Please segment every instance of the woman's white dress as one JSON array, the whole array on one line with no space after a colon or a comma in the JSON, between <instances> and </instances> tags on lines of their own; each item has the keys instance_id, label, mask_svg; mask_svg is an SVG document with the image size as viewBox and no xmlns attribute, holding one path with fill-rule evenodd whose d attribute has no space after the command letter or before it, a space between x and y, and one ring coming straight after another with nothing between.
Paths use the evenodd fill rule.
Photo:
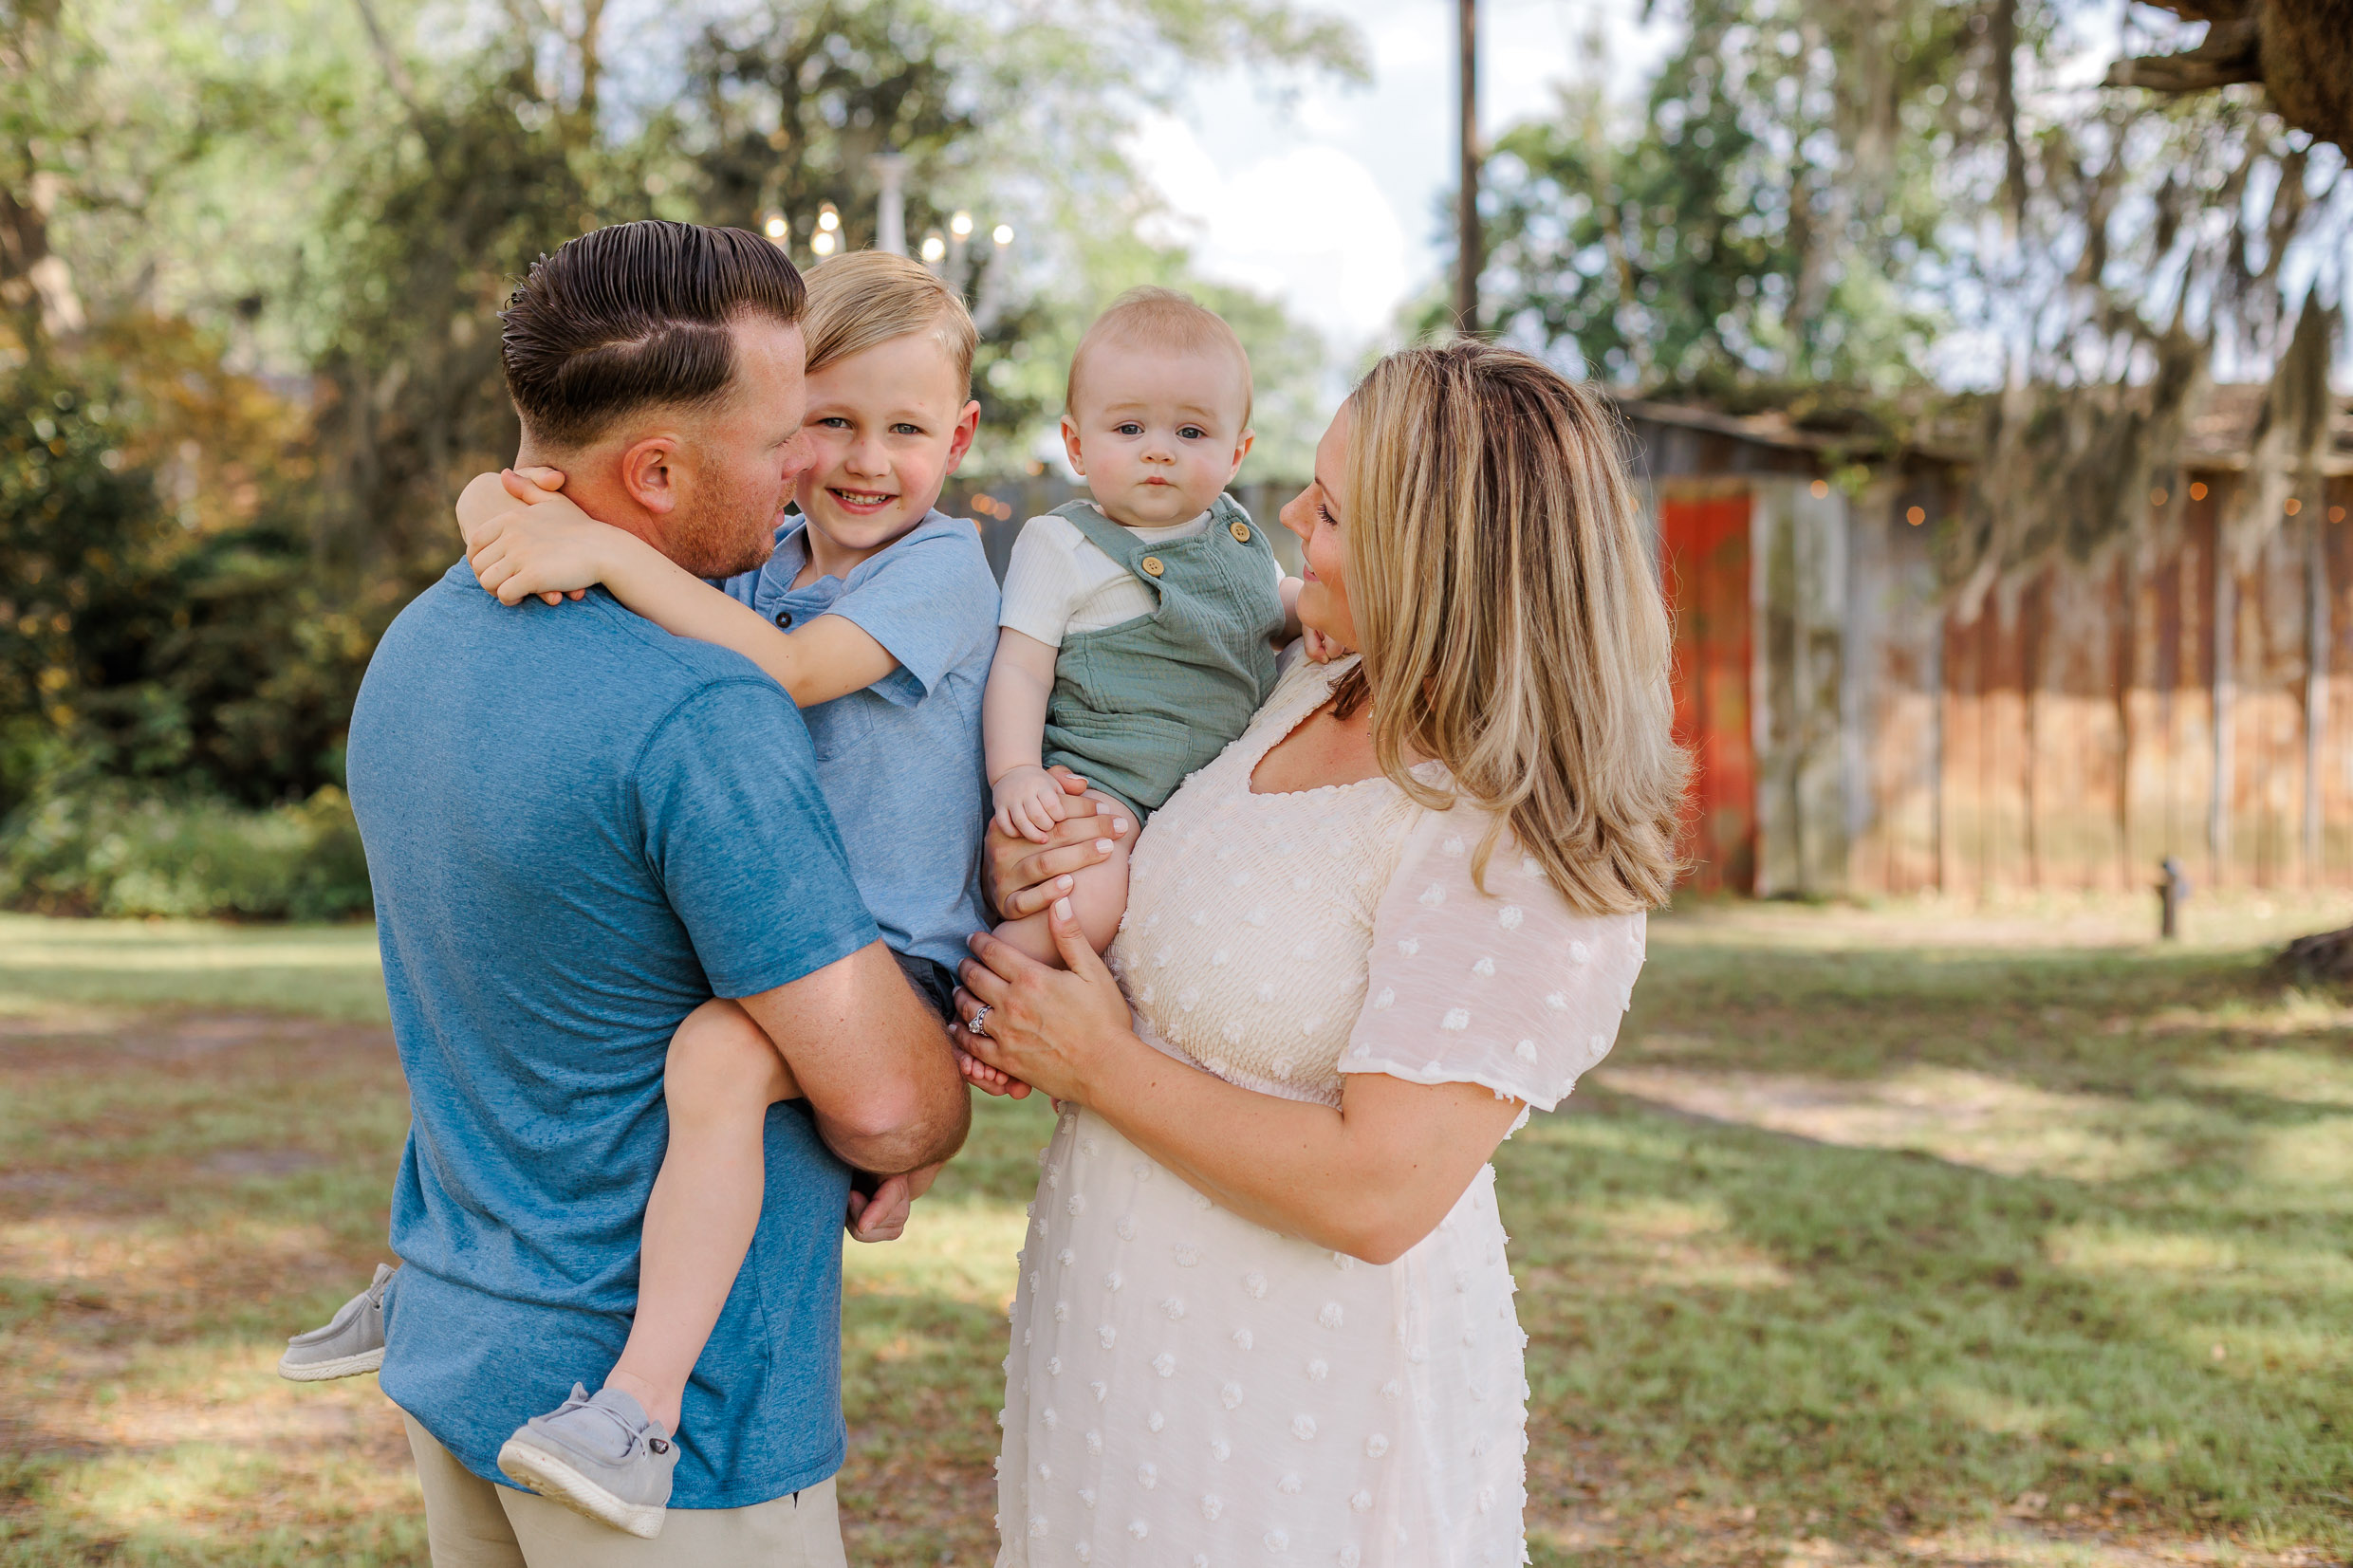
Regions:
<instances>
[{"instance_id":1,"label":"woman's white dress","mask_svg":"<svg viewBox=\"0 0 2353 1568\"><path fill-rule=\"evenodd\" d=\"M999 1482L1000 1568L1166 1564L1185 1568L1274 1562L1430 1568L1523 1562L1524 1347L1491 1170L1483 1170L1437 1229L1396 1263L1380 1267L1278 1234L1215 1206L1087 1111L1068 1110L1044 1151L1014 1306ZM1576 915L1507 837L1477 888L1471 865L1490 818L1471 807L1426 812L1384 778L1289 794L1253 795L1249 777L1267 751L1323 702L1343 665L1294 669L1249 729L1155 814L1133 857L1129 914L1109 955L1146 1039L1176 1058L1257 1092L1337 1106L1344 1072L1380 1072L1418 1082L1469 1081L1549 1110L1609 1047L1643 956L1643 918Z\"/></svg>"}]
</instances>

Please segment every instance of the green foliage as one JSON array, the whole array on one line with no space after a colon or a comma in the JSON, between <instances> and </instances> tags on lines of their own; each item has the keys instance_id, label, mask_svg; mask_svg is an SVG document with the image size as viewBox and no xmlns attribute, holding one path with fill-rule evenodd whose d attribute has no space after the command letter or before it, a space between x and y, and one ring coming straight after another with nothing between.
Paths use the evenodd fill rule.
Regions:
<instances>
[{"instance_id":1,"label":"green foliage","mask_svg":"<svg viewBox=\"0 0 2353 1568\"><path fill-rule=\"evenodd\" d=\"M69 779L102 776L169 782L256 806L306 796L340 778L340 737L374 631L320 574L309 543L286 516L234 519L210 529L203 507L167 509L155 471L138 460L142 444L176 419L118 365L102 397L55 370L0 377L0 817ZM185 395L188 378L174 374L170 384Z\"/></svg>"},{"instance_id":2,"label":"green foliage","mask_svg":"<svg viewBox=\"0 0 2353 1568\"><path fill-rule=\"evenodd\" d=\"M1558 116L1515 126L1499 138L1487 170L1491 321L1501 330L1573 346L1594 372L1624 386L1717 389L1747 382L1841 383L1884 394L1917 381L1938 316L1931 300L1906 286L1940 259L1938 166L1985 128L1960 89L1985 77L1971 26L1980 8L1916 0L1881 14L1795 0L1692 0L1687 36L1656 76L1639 119L1614 112L1598 84L1565 90Z\"/></svg>"},{"instance_id":3,"label":"green foliage","mask_svg":"<svg viewBox=\"0 0 2353 1568\"><path fill-rule=\"evenodd\" d=\"M349 804L338 789L326 785L306 802L255 811L202 796L173 800L116 780L83 779L21 806L0 836L0 904L43 912L126 916L213 917L325 920L363 913L372 906L365 861Z\"/></svg>"},{"instance_id":4,"label":"green foliage","mask_svg":"<svg viewBox=\"0 0 2353 1568\"><path fill-rule=\"evenodd\" d=\"M0 1L0 899L85 910L327 913L357 907L359 874L332 827L343 727L377 633L453 555L450 501L467 476L512 458L519 432L499 378L497 312L534 259L589 227L650 215L743 225L787 212L804 264L815 213L830 205L849 245L871 243L876 152L906 154L909 230L917 239L965 207L984 216L957 269L985 329L975 369L986 426L979 462L1018 470L1060 403L1060 368L1045 361L1135 268L1091 272L1102 213L1142 211L1119 136L1140 106L1165 101L1183 68L1249 60L1362 74L1354 30L1276 0L1099 0L1008 14L971 0L728 0L697 10L676 52L648 49L671 14L613 23L604 6L472 8L441 0L241 0L194 10L167 0ZM1269 416L1305 420L1286 388L1313 382L1307 342L1264 301L1220 296L1271 372ZM1154 255L1153 280L1185 283L1180 257ZM1000 250L987 230L1010 219L1023 243Z\"/></svg>"},{"instance_id":5,"label":"green foliage","mask_svg":"<svg viewBox=\"0 0 2353 1568\"><path fill-rule=\"evenodd\" d=\"M151 527L157 509L149 475L122 471L125 461L112 411L53 378L26 374L0 383L0 712L43 715L64 729L75 716L66 700L81 673L76 620L137 548L138 536Z\"/></svg>"}]
</instances>

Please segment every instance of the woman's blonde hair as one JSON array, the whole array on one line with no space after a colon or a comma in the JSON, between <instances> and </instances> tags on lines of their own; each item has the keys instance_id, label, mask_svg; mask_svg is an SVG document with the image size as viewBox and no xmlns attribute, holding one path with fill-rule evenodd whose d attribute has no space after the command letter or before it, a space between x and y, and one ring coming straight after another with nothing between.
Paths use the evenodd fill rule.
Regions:
<instances>
[{"instance_id":1,"label":"woman's blonde hair","mask_svg":"<svg viewBox=\"0 0 2353 1568\"><path fill-rule=\"evenodd\" d=\"M1626 913L1664 904L1679 871L1676 844L1689 759L1672 736L1670 627L1613 410L1537 360L1488 343L1462 341L1399 352L1379 362L1351 397L1346 487L1347 594L1362 650L1376 753L1383 772L1421 804L1442 809L1452 799L1406 771L1409 754L1436 758L1451 771L1454 791L1496 814L1473 865L1480 880L1506 825L1572 907L1590 913Z\"/></svg>"},{"instance_id":2,"label":"woman's blonde hair","mask_svg":"<svg viewBox=\"0 0 2353 1568\"><path fill-rule=\"evenodd\" d=\"M930 331L956 372L959 387L968 393L978 333L961 297L917 262L890 252L863 249L819 264L806 274L806 310L802 322L806 348L806 371L814 374L840 360L902 337Z\"/></svg>"}]
</instances>

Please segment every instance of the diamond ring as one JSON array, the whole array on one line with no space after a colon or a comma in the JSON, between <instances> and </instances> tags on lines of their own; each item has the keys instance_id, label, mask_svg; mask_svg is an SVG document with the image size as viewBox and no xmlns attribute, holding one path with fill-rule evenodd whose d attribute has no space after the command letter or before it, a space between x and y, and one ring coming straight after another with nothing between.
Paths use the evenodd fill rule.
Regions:
<instances>
[{"instance_id":1,"label":"diamond ring","mask_svg":"<svg viewBox=\"0 0 2353 1568\"><path fill-rule=\"evenodd\" d=\"M982 1004L967 1024L968 1032L977 1035L987 1035L985 1021L988 1015L992 1010L990 1005Z\"/></svg>"}]
</instances>

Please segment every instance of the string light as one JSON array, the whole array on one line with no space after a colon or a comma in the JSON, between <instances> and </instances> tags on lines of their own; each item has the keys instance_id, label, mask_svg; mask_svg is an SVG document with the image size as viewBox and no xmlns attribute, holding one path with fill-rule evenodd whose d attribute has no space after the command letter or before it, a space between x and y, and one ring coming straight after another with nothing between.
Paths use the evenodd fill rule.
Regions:
<instances>
[{"instance_id":1,"label":"string light","mask_svg":"<svg viewBox=\"0 0 2353 1568\"><path fill-rule=\"evenodd\" d=\"M787 238L789 232L788 220L780 213L770 212L764 223L764 231L768 238L774 242L780 242Z\"/></svg>"},{"instance_id":2,"label":"string light","mask_svg":"<svg viewBox=\"0 0 2353 1568\"><path fill-rule=\"evenodd\" d=\"M936 264L942 260L946 252L946 241L936 231L927 233L921 244L920 250L921 259L927 264Z\"/></svg>"},{"instance_id":3,"label":"string light","mask_svg":"<svg viewBox=\"0 0 2353 1568\"><path fill-rule=\"evenodd\" d=\"M810 244L812 251L821 258L832 256L838 246L837 236L829 230L822 230L811 238Z\"/></svg>"},{"instance_id":4,"label":"string light","mask_svg":"<svg viewBox=\"0 0 2353 1568\"><path fill-rule=\"evenodd\" d=\"M2301 510L2301 500L2291 497L2285 502L2284 508L2286 515L2292 517L2298 515Z\"/></svg>"},{"instance_id":5,"label":"string light","mask_svg":"<svg viewBox=\"0 0 2353 1568\"><path fill-rule=\"evenodd\" d=\"M1014 237L1014 231L1010 225L1001 223L994 228L991 237L996 246L1003 247L1010 245Z\"/></svg>"},{"instance_id":6,"label":"string light","mask_svg":"<svg viewBox=\"0 0 2353 1568\"><path fill-rule=\"evenodd\" d=\"M967 211L958 210L953 216L950 222L950 230L955 238L960 240L968 238L973 231L974 223L971 213Z\"/></svg>"},{"instance_id":7,"label":"string light","mask_svg":"<svg viewBox=\"0 0 2353 1568\"><path fill-rule=\"evenodd\" d=\"M2190 488L2190 496L2193 501L2204 500L2208 493L2208 488L2203 482L2193 482Z\"/></svg>"},{"instance_id":8,"label":"string light","mask_svg":"<svg viewBox=\"0 0 2353 1568\"><path fill-rule=\"evenodd\" d=\"M817 220L817 226L820 231L829 234L839 230L841 222L840 215L831 204L827 203L822 208Z\"/></svg>"},{"instance_id":9,"label":"string light","mask_svg":"<svg viewBox=\"0 0 2353 1568\"><path fill-rule=\"evenodd\" d=\"M1906 521L1910 526L1918 526L1924 524L1927 515L1923 507L1915 505L1906 511Z\"/></svg>"}]
</instances>

